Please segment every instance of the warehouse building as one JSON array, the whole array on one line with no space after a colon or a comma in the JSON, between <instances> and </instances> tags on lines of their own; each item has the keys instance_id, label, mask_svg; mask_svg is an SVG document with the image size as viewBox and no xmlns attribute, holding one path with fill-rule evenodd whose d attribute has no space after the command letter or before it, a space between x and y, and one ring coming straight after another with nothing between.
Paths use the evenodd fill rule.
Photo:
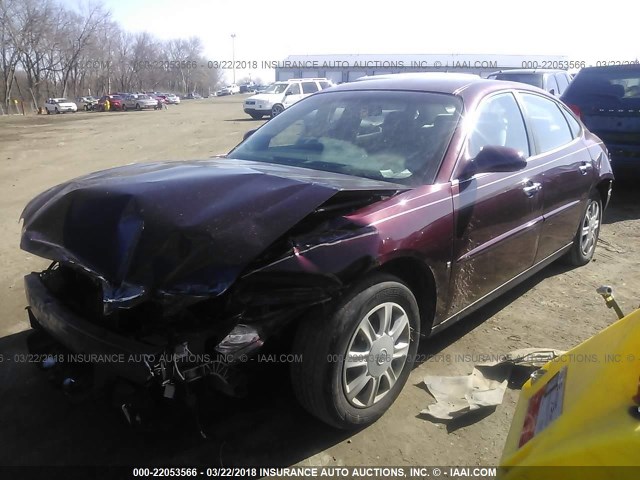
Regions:
<instances>
[{"instance_id":1,"label":"warehouse building","mask_svg":"<svg viewBox=\"0 0 640 480\"><path fill-rule=\"evenodd\" d=\"M471 73L485 76L494 71L518 68L536 68L569 69L569 57L557 55L501 55L457 54L441 55L433 54L395 55L373 55L292 55L283 60L263 62L263 68L274 68L276 72L276 80L280 81L292 78L307 78L326 77L336 84L351 81L363 76L408 72L448 72Z\"/></svg>"}]
</instances>

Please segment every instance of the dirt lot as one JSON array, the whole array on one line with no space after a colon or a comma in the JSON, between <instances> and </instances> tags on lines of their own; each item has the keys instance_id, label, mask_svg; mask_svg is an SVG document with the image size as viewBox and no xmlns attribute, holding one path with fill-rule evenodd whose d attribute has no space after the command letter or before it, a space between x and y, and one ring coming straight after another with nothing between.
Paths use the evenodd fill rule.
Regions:
<instances>
[{"instance_id":1,"label":"dirt lot","mask_svg":"<svg viewBox=\"0 0 640 480\"><path fill-rule=\"evenodd\" d=\"M339 433L311 419L295 403L284 368L275 368L255 382L256 397L240 401L219 400L223 408L215 409L208 423L211 441L201 442L189 424L163 435L132 432L121 422L117 413L104 403L71 405L33 365L4 361L0 367L0 465L53 464L114 464L289 465L298 463L320 465L495 465L500 458L519 391L508 390L502 405L476 423L445 426L425 420L418 413L432 400L420 383L426 373L454 375L470 373L473 362L456 361L456 355L495 355L530 346L568 349L612 323L615 317L594 291L597 285L612 284L623 309L628 312L640 303L640 205L636 191L618 187L606 216L594 262L575 271L554 265L451 329L423 344L420 354L435 356L415 368L404 391L389 412L373 426L354 434ZM227 151L241 140L243 133L262 124L243 115L240 96L186 102L162 112L83 113L52 116L0 117L0 259L0 352L6 360L25 350L27 321L22 283L22 275L47 263L19 250L20 212L28 200L41 191L67 179L96 170L134 162L203 158Z\"/></svg>"}]
</instances>

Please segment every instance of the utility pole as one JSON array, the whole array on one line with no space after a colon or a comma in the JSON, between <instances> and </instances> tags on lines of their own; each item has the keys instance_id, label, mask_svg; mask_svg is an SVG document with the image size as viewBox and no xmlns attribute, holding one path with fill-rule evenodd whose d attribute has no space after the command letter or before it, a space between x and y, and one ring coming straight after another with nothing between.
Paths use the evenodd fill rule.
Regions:
<instances>
[{"instance_id":1,"label":"utility pole","mask_svg":"<svg viewBox=\"0 0 640 480\"><path fill-rule=\"evenodd\" d=\"M236 82L235 63L235 42L236 34L232 32L231 36L232 42L232 62L233 80L233 84L234 86Z\"/></svg>"}]
</instances>

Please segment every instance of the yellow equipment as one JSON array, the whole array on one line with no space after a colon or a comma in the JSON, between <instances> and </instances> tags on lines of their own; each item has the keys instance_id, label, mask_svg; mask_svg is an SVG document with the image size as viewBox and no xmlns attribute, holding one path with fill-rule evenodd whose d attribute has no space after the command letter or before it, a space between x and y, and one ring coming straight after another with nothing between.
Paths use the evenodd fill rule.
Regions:
<instances>
[{"instance_id":1,"label":"yellow equipment","mask_svg":"<svg viewBox=\"0 0 640 480\"><path fill-rule=\"evenodd\" d=\"M640 479L640 309L622 318L598 334L545 365L523 387L505 447L501 464L500 477L504 479ZM623 315L615 301L610 287L602 287L597 291L604 297L608 307Z\"/></svg>"}]
</instances>

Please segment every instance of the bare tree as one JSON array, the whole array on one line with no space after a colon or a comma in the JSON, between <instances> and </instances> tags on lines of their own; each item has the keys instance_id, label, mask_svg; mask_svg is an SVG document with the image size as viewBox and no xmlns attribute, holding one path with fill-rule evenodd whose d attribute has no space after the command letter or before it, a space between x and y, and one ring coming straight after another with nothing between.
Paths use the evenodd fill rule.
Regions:
<instances>
[{"instance_id":1,"label":"bare tree","mask_svg":"<svg viewBox=\"0 0 640 480\"><path fill-rule=\"evenodd\" d=\"M75 11L59 5L58 0L0 0L0 83L3 104L7 107L15 87L21 97L25 86L35 109L46 94L51 97L60 96L110 93L113 89L120 91L137 91L166 89L183 93L197 91L204 93L217 86L220 77L218 69L210 69L202 55L203 45L198 37L162 42L148 33L131 34L123 31L119 25L111 20L109 12L96 0L91 0Z\"/></svg>"}]
</instances>

